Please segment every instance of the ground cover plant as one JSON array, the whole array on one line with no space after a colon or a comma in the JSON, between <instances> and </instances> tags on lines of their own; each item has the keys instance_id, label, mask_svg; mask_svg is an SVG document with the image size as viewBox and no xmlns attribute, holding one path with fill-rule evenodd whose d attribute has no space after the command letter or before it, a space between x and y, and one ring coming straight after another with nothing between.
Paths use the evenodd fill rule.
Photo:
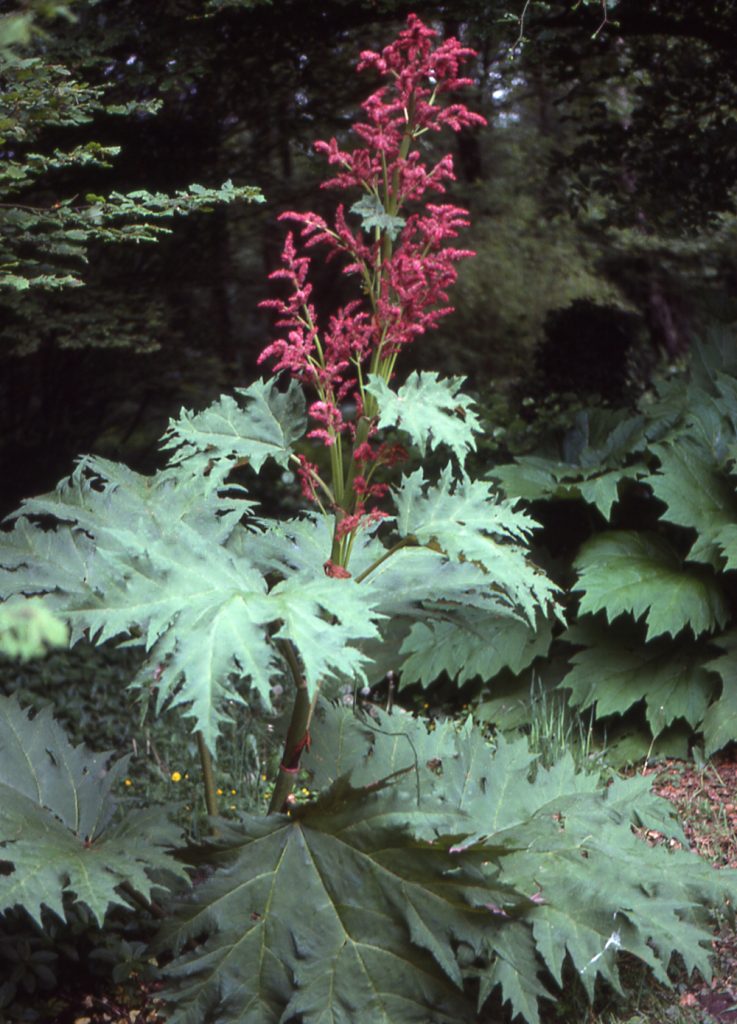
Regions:
<instances>
[{"instance_id":1,"label":"ground cover plant","mask_svg":"<svg viewBox=\"0 0 737 1024\"><path fill-rule=\"evenodd\" d=\"M166 1015L171 1022L317 1021L475 1021L506 1004L508 1015L538 1024L540 1001L554 999L568 971L591 998L598 978L618 989L621 950L640 960L664 983L673 953L707 976L713 912L729 909L735 878L682 851L643 844L632 826L682 836L668 804L653 795L647 778L610 780L577 771L570 754L543 765L524 740L492 740L469 719L428 725L420 716L331 698L399 673L401 683L433 681L441 666L459 679L491 665L521 669L543 648L559 612L559 590L528 557L533 519L464 468L481 425L460 381L417 372L397 384L398 358L451 310L448 291L467 252L453 243L468 221L464 210L436 199L453 179L451 156L434 157L428 133L472 128L481 120L457 100L472 51L410 17L404 30L383 52L364 51L358 66L381 82L364 103L352 150L336 139L316 144L336 173L327 185L349 195L331 221L311 212L292 212L277 281L287 283L284 296L267 300L281 333L262 356L280 376L236 390L200 412L182 411L162 439L168 462L150 477L99 457L85 457L52 494L26 500L0 546L0 596L45 596L46 606L69 625L72 640L118 641L140 648L144 661L131 687L155 715L177 708L195 731L212 835L189 842L159 804L115 811L112 787L128 766L70 744L47 710L32 717L15 697L0 700L0 912L25 913L42 928L85 907L101 928L119 908L158 907L166 921L151 948L164 966ZM270 711L276 686L289 695L285 734L267 812L219 817L216 774L220 738L234 704ZM307 507L290 520L265 518L248 495L248 475L269 460L298 475ZM316 309L308 274L316 251L340 261L356 296L336 311ZM298 802L293 791L302 771L309 773L311 797ZM199 883L181 899L187 864ZM429 452L445 460L434 474L423 460Z\"/></svg>"}]
</instances>

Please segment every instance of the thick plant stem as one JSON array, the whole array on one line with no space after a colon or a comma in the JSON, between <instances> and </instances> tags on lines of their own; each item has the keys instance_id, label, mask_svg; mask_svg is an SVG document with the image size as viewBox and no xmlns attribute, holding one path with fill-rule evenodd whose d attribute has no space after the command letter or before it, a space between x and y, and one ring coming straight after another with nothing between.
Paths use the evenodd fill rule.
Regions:
<instances>
[{"instance_id":1,"label":"thick plant stem","mask_svg":"<svg viewBox=\"0 0 737 1024\"><path fill-rule=\"evenodd\" d=\"M202 733L198 731L196 735L203 777L205 800L208 815L213 818L218 816L218 803L211 756L210 752L204 740Z\"/></svg>"},{"instance_id":2,"label":"thick plant stem","mask_svg":"<svg viewBox=\"0 0 737 1024\"><path fill-rule=\"evenodd\" d=\"M298 773L302 751L308 746L310 725L316 701L310 699L307 683L302 675L295 651L291 643L283 640L279 645L288 664L295 683L296 693L290 721L285 741L282 759L267 814L284 813L288 806L287 801L292 792Z\"/></svg>"}]
</instances>

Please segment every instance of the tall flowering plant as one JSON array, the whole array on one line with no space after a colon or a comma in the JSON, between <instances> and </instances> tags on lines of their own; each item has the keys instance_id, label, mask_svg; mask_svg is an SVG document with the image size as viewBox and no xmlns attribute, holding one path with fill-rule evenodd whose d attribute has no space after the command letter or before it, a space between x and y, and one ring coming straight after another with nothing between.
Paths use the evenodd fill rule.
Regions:
<instances>
[{"instance_id":1,"label":"tall flowering plant","mask_svg":"<svg viewBox=\"0 0 737 1024\"><path fill-rule=\"evenodd\" d=\"M286 299L268 299L261 304L276 311L282 335L262 353L261 361L272 360L274 372L285 370L317 395L308 410L314 425L307 435L329 447L331 481L323 481L315 464L303 457L298 470L305 495L335 517L331 555L325 566L330 575L345 577L356 532L387 514L371 503L385 498L388 488L377 471L403 457L402 448L381 443L377 435L379 404L368 383L371 379L391 382L399 353L452 311L447 292L456 279L456 263L474 253L449 244L468 223L467 211L452 204L425 202L428 194L443 194L455 177L450 153L428 166L419 147L426 133L483 125L486 120L457 101L443 105L443 99L471 83L459 74L462 63L475 54L453 37L436 45L437 32L410 14L405 30L380 53L363 51L357 69L377 72L385 81L362 105L364 119L352 127L361 144L345 151L335 138L314 144L337 172L323 187L363 196L348 207L338 204L333 223L314 213L287 212L280 218L297 225L305 250L326 249L328 258L342 257L344 273L355 279L359 295L332 315L326 327L320 327L309 281L310 256L300 255L294 233L287 234L280 268L270 277L288 282L291 291Z\"/></svg>"},{"instance_id":2,"label":"tall flowering plant","mask_svg":"<svg viewBox=\"0 0 737 1024\"><path fill-rule=\"evenodd\" d=\"M72 640L121 638L144 649L144 666L135 682L157 714L166 704L193 719L214 835L206 845L169 854L177 836L154 806L110 828L106 807L116 775L63 742L45 713L32 721L13 701L0 704L0 914L20 901L41 924L45 906L60 915L71 900L85 901L100 922L114 903L145 899L188 862L208 867L187 903L171 908L159 945L172 950L167 993L170 1024L401 1024L412 1021L473 1024L495 988L517 1017L539 1024L538 1001L561 983L567 957L590 995L598 975L618 988L616 951L625 948L663 977L672 952L708 973L708 907L735 893L729 875L640 843L631 825L674 831L640 777L601 788L596 777L577 777L570 757L546 772L522 740L491 743L473 723L440 722L432 732L420 717L318 700L334 681L372 684L392 669L406 682L432 683L442 673L456 681L520 671L547 648L556 589L526 556L532 520L463 468L480 425L460 380L425 372L394 380L398 356L450 311L448 291L465 251L452 245L468 216L455 206L423 201L453 180L449 156L428 167L421 151L425 133L480 124L482 119L448 99L464 86L459 67L472 51L435 33L412 15L396 41L380 53L363 53L359 67L379 74L386 82L364 103L356 149L343 151L336 140L317 145L336 172L327 187L359 193L329 221L312 213L292 213L278 280L287 281L287 297L267 301L277 311L281 334L263 355L289 382L258 381L196 413L183 411L166 431L167 466L149 477L102 458L85 457L53 493L26 501L0 542L0 598L40 594L70 625ZM239 702L269 709L276 682L295 694L268 813L218 818L214 764L222 722ZM287 521L261 516L231 471L247 462L256 473L268 458L298 471L310 507ZM357 282L357 297L319 324L308 276L313 254L321 250ZM429 447L449 453L439 474L410 466L407 449L424 456ZM329 452L330 474L302 453L305 439ZM301 769L312 779L309 801L290 799Z\"/></svg>"},{"instance_id":3,"label":"tall flowering plant","mask_svg":"<svg viewBox=\"0 0 737 1024\"><path fill-rule=\"evenodd\" d=\"M263 351L259 361L271 363L274 373L285 372L311 392L308 438L329 449L330 477L324 480L316 463L303 455L296 456L303 495L332 521L331 549L323 567L328 577L351 578L349 566L357 534L390 516L381 503L390 490L380 471L408 458L403 446L382 439L380 398L392 381L399 354L454 310L447 294L457 277L457 263L475 253L452 243L469 223L467 211L450 203L428 202L430 196L442 196L455 177L452 156L447 153L428 166L422 147L427 134L484 125L485 119L458 102L444 102L470 84L460 66L476 54L453 37L438 43L438 33L411 13L405 29L381 52L363 51L356 69L375 73L384 81L360 106L364 117L352 127L359 144L347 150L334 138L314 144L336 173L322 187L345 193L351 198L338 204L332 222L313 212L285 212L280 219L296 227L286 235L280 267L270 279L287 282L287 297L267 299L260 304L276 313L280 336ZM355 282L356 297L332 313L326 325L320 323L309 278L312 251L343 262L342 272ZM317 692L308 706L305 687L299 694L270 810L283 810L306 744ZM456 410L465 416L467 399ZM404 537L390 551L408 543Z\"/></svg>"}]
</instances>

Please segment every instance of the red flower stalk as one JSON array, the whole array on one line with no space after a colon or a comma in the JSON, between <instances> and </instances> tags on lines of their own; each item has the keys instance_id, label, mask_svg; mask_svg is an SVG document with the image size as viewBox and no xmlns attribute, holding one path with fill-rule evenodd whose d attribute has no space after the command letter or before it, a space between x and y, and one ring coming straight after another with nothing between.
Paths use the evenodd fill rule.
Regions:
<instances>
[{"instance_id":1,"label":"red flower stalk","mask_svg":"<svg viewBox=\"0 0 737 1024\"><path fill-rule=\"evenodd\" d=\"M290 281L291 293L287 299L269 299L261 305L276 310L282 335L262 352L260 360L275 359L274 371L284 370L315 389L318 397L309 410L316 425L309 435L330 447L336 505L340 506L338 537L373 515L365 512L365 499L383 494L381 485L369 484L365 467L379 464L371 439L374 435L375 399L364 390L366 372L390 379L399 350L433 327L452 310L447 293L457 277L456 263L473 252L448 245L468 223L467 212L454 205L431 203L405 213L408 202L415 207L428 191L442 194L454 176L452 156L445 155L429 168L413 145L423 133L485 124L484 118L456 102L441 107L438 99L471 83L459 75L460 64L476 54L453 38L435 45L437 33L410 14L405 30L380 53L363 51L357 69L375 71L386 80L362 105L364 119L352 128L361 143L350 151L342 150L335 138L314 145L338 171L323 187L360 191L364 198L348 209L339 204L332 225L315 213L287 212L281 218L298 225L305 249L325 245L329 257L344 256L344 273L359 277L364 298L350 302L332 316L326 329L320 331L307 279L310 257L298 255L293 233L286 235L281 267L270 277ZM345 434L355 443L354 459L343 465L341 442ZM355 419L345 420L341 407L349 400L358 410ZM303 489L310 490L310 481L302 475Z\"/></svg>"}]
</instances>

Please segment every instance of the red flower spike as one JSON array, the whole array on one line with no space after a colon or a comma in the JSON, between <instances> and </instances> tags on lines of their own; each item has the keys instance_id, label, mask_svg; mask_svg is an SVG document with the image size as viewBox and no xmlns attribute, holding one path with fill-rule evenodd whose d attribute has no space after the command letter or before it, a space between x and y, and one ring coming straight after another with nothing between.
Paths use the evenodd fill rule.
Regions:
<instances>
[{"instance_id":1,"label":"red flower spike","mask_svg":"<svg viewBox=\"0 0 737 1024\"><path fill-rule=\"evenodd\" d=\"M447 244L468 226L468 212L452 204L432 203L408 215L403 209L408 202L419 203L428 192L442 195L455 176L450 154L428 167L412 144L423 131L459 130L484 124L486 120L456 101L443 105L438 98L456 93L471 82L460 73L461 66L476 54L456 39L438 40L438 33L412 13L396 40L379 52L363 51L356 69L374 71L385 80L362 104L363 119L352 128L359 144L351 150L342 149L335 138L314 143L336 173L322 187L356 191L364 197L364 209L370 214L372 202L382 203L388 224L382 223L381 205L377 208L378 220L359 223L351 201L337 207L332 223L314 212L287 211L279 218L294 224L304 248L325 247L327 259L343 256L343 272L358 279L363 297L348 303L331 316L327 328L319 326L308 279L311 256L300 256L293 232L285 238L281 267L270 278L288 281L289 297L265 300L261 306L275 310L282 335L265 349L258 361L273 360L274 372L283 370L318 391L309 411L315 426L307 435L331 448L342 433L353 439L364 408L355 366L366 367L378 354L380 366L433 327L453 309L447 295L457 276L456 264L474 253ZM359 474L354 480L353 494L361 499L357 509L337 526L339 539L381 517L383 513L365 511L365 501L385 495L386 485L370 484ZM390 467L407 456L403 449L372 446L375 424L369 424L368 439L353 452L357 463L379 462ZM303 457L299 471L303 493L314 501L316 468ZM340 407L348 401L357 405L356 419L345 421Z\"/></svg>"},{"instance_id":2,"label":"red flower spike","mask_svg":"<svg viewBox=\"0 0 737 1024\"><path fill-rule=\"evenodd\" d=\"M300 465L297 471L303 496L310 501L316 501L316 488L318 467L312 463L303 455L297 455Z\"/></svg>"}]
</instances>

